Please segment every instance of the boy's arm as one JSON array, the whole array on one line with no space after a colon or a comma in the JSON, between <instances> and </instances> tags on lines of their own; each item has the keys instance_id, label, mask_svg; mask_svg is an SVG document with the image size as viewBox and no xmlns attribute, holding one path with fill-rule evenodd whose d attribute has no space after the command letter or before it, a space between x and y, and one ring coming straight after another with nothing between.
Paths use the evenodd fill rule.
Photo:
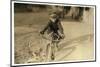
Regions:
<instances>
[{"instance_id":1,"label":"boy's arm","mask_svg":"<svg viewBox=\"0 0 100 67\"><path fill-rule=\"evenodd\" d=\"M49 22L44 28L42 31L40 31L41 34L45 34L43 33L48 29L49 25Z\"/></svg>"},{"instance_id":2,"label":"boy's arm","mask_svg":"<svg viewBox=\"0 0 100 67\"><path fill-rule=\"evenodd\" d=\"M58 33L60 34L61 38L62 39L66 38L65 37L63 28L60 21L58 23L59 30Z\"/></svg>"},{"instance_id":3,"label":"boy's arm","mask_svg":"<svg viewBox=\"0 0 100 67\"><path fill-rule=\"evenodd\" d=\"M58 23L59 31L63 34L65 33L62 31L64 31L60 21L60 19Z\"/></svg>"}]
</instances>

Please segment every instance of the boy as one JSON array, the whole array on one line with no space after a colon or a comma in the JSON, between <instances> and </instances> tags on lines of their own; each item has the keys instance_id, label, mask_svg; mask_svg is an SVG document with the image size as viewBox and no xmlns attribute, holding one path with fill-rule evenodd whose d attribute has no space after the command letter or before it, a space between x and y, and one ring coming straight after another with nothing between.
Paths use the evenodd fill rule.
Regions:
<instances>
[{"instance_id":1,"label":"boy","mask_svg":"<svg viewBox=\"0 0 100 67\"><path fill-rule=\"evenodd\" d=\"M54 60L55 58L55 49L54 48L58 48L58 44L60 41L60 40L64 38L64 35L63 30L59 16L59 14L58 16L56 12L55 12L51 14L50 15L50 19L46 27L41 31L40 30L40 34L44 34L46 30L48 34L51 34L52 42L50 43L54 44L50 47L54 49L52 49L51 54L51 59ZM47 44L49 45L51 44ZM59 41L56 41L57 40ZM49 47L50 46L48 46L48 47ZM48 51L48 48L47 49Z\"/></svg>"}]
</instances>

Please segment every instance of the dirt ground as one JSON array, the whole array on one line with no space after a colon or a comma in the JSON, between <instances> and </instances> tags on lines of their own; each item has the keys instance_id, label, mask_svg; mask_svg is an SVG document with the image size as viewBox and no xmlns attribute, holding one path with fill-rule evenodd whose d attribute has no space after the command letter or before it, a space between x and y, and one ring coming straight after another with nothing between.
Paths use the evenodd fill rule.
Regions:
<instances>
[{"instance_id":1,"label":"dirt ground","mask_svg":"<svg viewBox=\"0 0 100 67\"><path fill-rule=\"evenodd\" d=\"M45 25L47 24L49 18L48 13L44 12L41 13L41 12L40 13L15 13L15 15L14 15L14 37L16 38L14 39L14 59L16 60L14 62L15 64L24 64L24 63L27 63L29 61L30 63L34 63L35 62L36 63L36 62L48 62L47 61L42 59L41 61L39 58L36 58L36 57L32 57L34 52L39 52L39 49L42 48L42 50L41 51L44 51L44 52L42 53L43 54L43 58L45 58L45 54L43 54L43 53L45 53L45 47L46 47L47 43L49 43L45 40L42 39L42 37L39 35L39 31L42 30ZM62 20L61 24L62 24L63 28L64 28L64 32L66 37L65 38L59 45L59 50L56 52L56 56L54 61L81 61L81 60L94 60L94 14L93 14L93 9L91 9L89 12L87 11L85 11L83 16L83 21L69 21L69 20L67 20L66 16L65 19ZM41 41L43 41L42 43ZM29 46L30 45L30 46Z\"/></svg>"}]
</instances>

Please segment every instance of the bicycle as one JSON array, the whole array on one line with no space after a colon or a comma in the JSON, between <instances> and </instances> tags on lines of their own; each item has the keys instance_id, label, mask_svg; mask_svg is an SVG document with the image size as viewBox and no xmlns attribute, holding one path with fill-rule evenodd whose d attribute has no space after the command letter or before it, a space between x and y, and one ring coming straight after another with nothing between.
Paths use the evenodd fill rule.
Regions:
<instances>
[{"instance_id":1,"label":"bicycle","mask_svg":"<svg viewBox=\"0 0 100 67\"><path fill-rule=\"evenodd\" d=\"M46 36L47 35L41 35L40 33L40 36L44 39L48 41L49 41L51 42L47 44L46 47L46 57L47 61L51 61L55 60L55 53L58 49L58 43L63 39L59 39L59 38L55 40L54 40L51 38L50 37L51 34ZM57 35L56 35L56 36L60 37Z\"/></svg>"}]
</instances>

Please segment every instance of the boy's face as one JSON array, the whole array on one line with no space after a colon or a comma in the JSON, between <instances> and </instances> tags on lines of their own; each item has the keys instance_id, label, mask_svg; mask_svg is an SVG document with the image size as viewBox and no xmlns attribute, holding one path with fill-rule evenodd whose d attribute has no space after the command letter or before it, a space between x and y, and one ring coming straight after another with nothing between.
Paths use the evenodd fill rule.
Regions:
<instances>
[{"instance_id":1,"label":"boy's face","mask_svg":"<svg viewBox=\"0 0 100 67\"><path fill-rule=\"evenodd\" d=\"M53 21L54 24L56 20L56 17L51 17L50 20Z\"/></svg>"}]
</instances>

